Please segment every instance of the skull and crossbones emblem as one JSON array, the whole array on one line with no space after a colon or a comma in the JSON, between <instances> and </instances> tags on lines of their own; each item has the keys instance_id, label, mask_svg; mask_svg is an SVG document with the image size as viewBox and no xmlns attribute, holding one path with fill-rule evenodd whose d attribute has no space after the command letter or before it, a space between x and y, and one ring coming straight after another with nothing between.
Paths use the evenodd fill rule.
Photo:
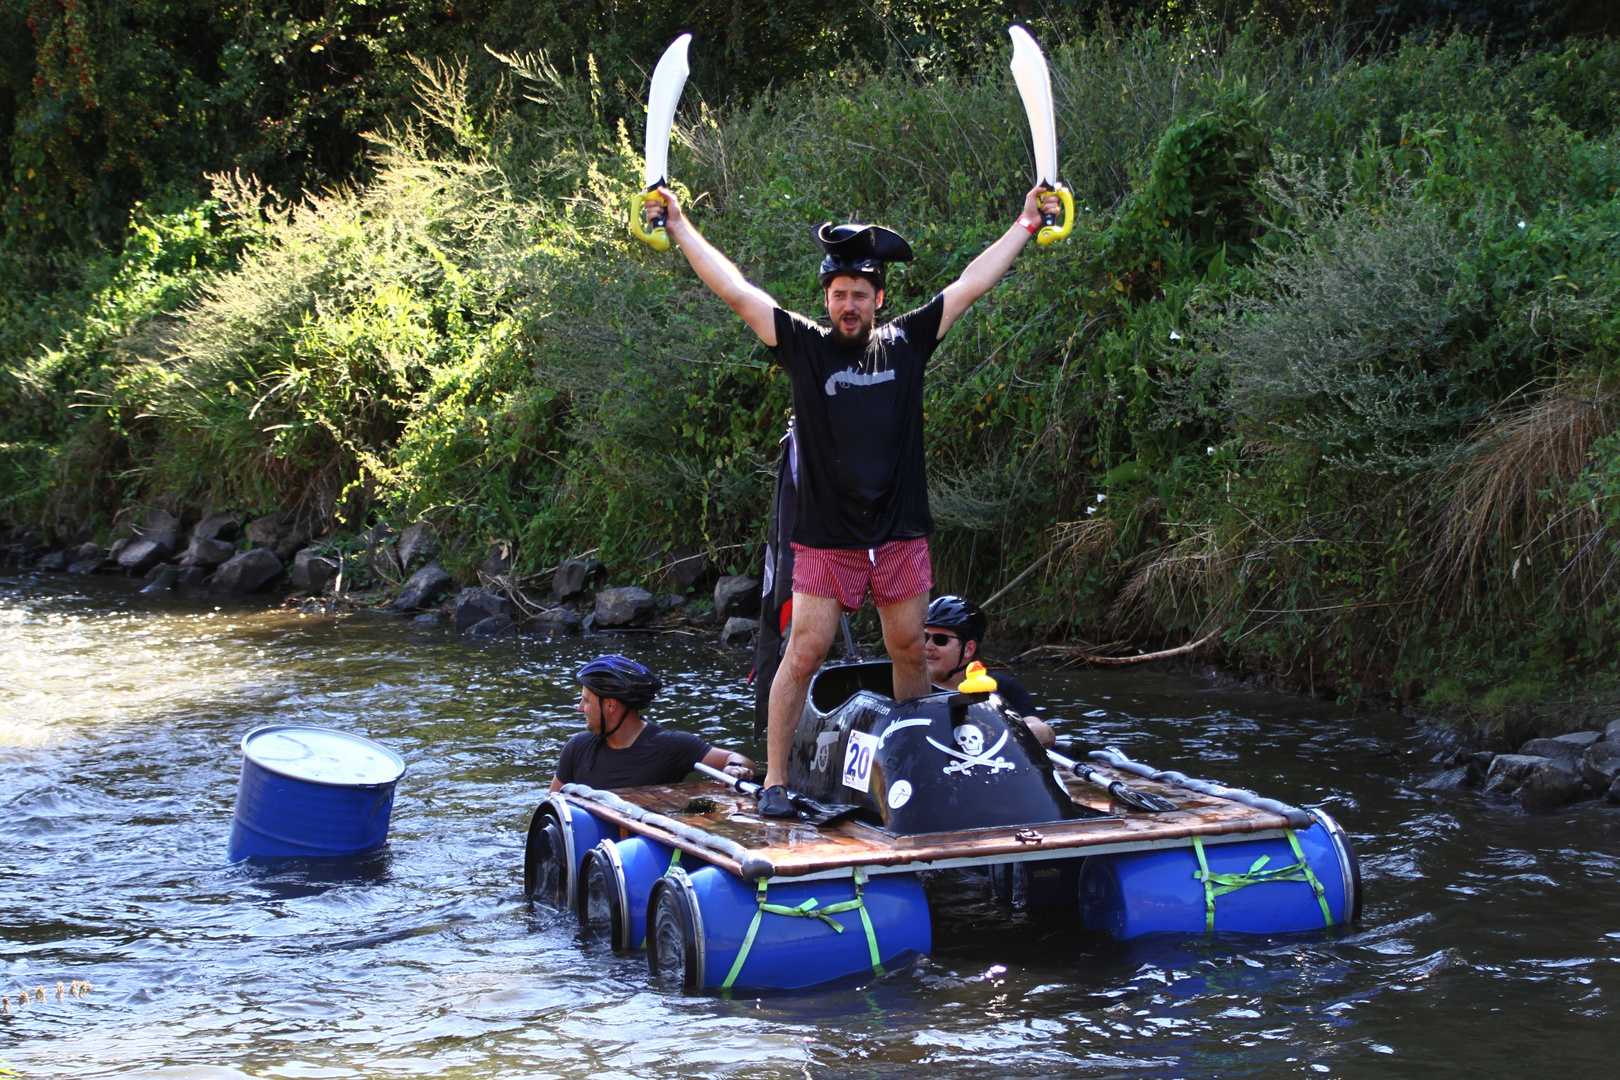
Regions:
<instances>
[{"instance_id":1,"label":"skull and crossbones emblem","mask_svg":"<svg viewBox=\"0 0 1620 1080\"><path fill-rule=\"evenodd\" d=\"M954 749L927 736L927 742L956 760L944 766L942 772L946 774L958 772L966 776L976 766L985 766L992 774L1003 769L1011 770L1016 767L1013 763L997 756L1010 734L1004 730L1000 737L988 750L984 749L984 734L977 726L964 724L954 729L953 734L961 750Z\"/></svg>"}]
</instances>

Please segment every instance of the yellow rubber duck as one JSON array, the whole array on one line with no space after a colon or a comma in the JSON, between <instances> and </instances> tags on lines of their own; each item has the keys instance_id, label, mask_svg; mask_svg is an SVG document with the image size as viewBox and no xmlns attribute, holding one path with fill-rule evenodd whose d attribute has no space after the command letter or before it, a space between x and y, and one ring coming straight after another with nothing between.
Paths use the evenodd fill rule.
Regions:
<instances>
[{"instance_id":1,"label":"yellow rubber duck","mask_svg":"<svg viewBox=\"0 0 1620 1080\"><path fill-rule=\"evenodd\" d=\"M983 664L978 661L972 661L967 667L963 681L957 686L957 691L961 693L969 693L992 692L997 689L997 683L987 672Z\"/></svg>"}]
</instances>

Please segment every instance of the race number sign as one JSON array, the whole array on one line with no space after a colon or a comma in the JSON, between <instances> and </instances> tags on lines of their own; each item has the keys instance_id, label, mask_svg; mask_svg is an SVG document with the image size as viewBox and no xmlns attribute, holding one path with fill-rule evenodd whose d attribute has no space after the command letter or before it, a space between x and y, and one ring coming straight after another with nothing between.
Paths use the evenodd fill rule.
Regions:
<instances>
[{"instance_id":1,"label":"race number sign","mask_svg":"<svg viewBox=\"0 0 1620 1080\"><path fill-rule=\"evenodd\" d=\"M857 791L870 792L871 772L879 741L877 737L868 733L851 731L846 749L842 775L842 784Z\"/></svg>"}]
</instances>

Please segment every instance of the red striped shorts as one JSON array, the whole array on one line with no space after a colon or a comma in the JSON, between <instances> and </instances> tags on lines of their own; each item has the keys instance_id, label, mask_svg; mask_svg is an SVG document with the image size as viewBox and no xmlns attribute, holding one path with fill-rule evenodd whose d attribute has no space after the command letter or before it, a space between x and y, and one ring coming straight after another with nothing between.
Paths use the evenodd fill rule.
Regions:
<instances>
[{"instance_id":1,"label":"red striped shorts","mask_svg":"<svg viewBox=\"0 0 1620 1080\"><path fill-rule=\"evenodd\" d=\"M792 583L795 592L839 600L846 612L859 611L869 587L875 606L883 608L929 591L932 585L930 556L926 536L886 543L874 549L831 549L807 547L793 542L794 561Z\"/></svg>"}]
</instances>

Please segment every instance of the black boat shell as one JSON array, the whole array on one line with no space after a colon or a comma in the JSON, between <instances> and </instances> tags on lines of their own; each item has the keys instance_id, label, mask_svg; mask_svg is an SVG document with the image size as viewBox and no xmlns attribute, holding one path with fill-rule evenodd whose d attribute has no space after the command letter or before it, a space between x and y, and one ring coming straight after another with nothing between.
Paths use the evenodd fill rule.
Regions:
<instances>
[{"instance_id":1,"label":"black boat shell","mask_svg":"<svg viewBox=\"0 0 1620 1080\"><path fill-rule=\"evenodd\" d=\"M892 666L886 661L829 666L816 674L800 719L788 765L788 787L819 801L857 805L856 818L897 836L1023 825L1035 825L1102 815L1073 801L1056 778L1045 752L1021 718L995 693L965 694L941 692L896 702L886 695L892 688ZM852 741L871 757L867 790L843 783Z\"/></svg>"}]
</instances>

